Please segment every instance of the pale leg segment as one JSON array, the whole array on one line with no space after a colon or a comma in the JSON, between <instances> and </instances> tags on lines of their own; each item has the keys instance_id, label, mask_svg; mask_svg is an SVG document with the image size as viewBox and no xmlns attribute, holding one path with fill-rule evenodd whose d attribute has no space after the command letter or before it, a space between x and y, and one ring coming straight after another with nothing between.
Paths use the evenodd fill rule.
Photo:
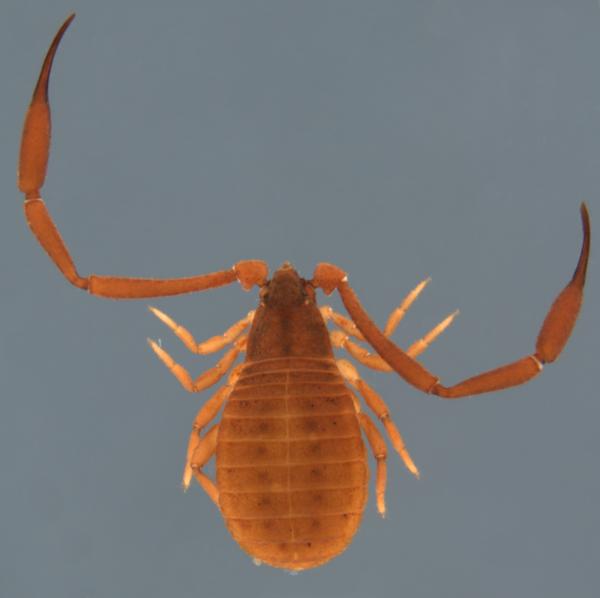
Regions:
<instances>
[{"instance_id":1,"label":"pale leg segment","mask_svg":"<svg viewBox=\"0 0 600 598\"><path fill-rule=\"evenodd\" d=\"M219 411L228 398L238 378L243 364L240 364L233 368L229 376L227 384L221 387L199 410L194 420L189 438L182 482L183 488L185 492L189 487L193 473L192 468L192 462L196 450L201 441L202 431L217 415Z\"/></svg>"},{"instance_id":2,"label":"pale leg segment","mask_svg":"<svg viewBox=\"0 0 600 598\"><path fill-rule=\"evenodd\" d=\"M356 343L350 340L348 336L343 332L339 330L334 330L330 334L332 345L335 347L346 349L355 359L364 365L372 369L389 372L393 371L392 367L376 353L372 353ZM458 314L458 309L439 323L425 335L413 343L406 351L407 355L414 358L423 353L438 336L448 328Z\"/></svg>"},{"instance_id":3,"label":"pale leg segment","mask_svg":"<svg viewBox=\"0 0 600 598\"><path fill-rule=\"evenodd\" d=\"M181 384L188 392L200 392L215 384L226 374L241 351L245 350L245 346L247 341L247 335L238 337L233 346L214 367L203 373L193 381L188 371L182 366L173 360L169 354L153 340L148 339L148 343L154 352Z\"/></svg>"},{"instance_id":4,"label":"pale leg segment","mask_svg":"<svg viewBox=\"0 0 600 598\"><path fill-rule=\"evenodd\" d=\"M393 310L388 318L384 331L385 336L391 336L406 313L425 287L426 287L432 279L429 277L422 281L411 291L407 295L402 301L398 307ZM360 340L365 341L364 337L352 320L333 310L331 306L325 305L320 308L321 314L326 322L331 320L348 335L352 336Z\"/></svg>"},{"instance_id":5,"label":"pale leg segment","mask_svg":"<svg viewBox=\"0 0 600 598\"><path fill-rule=\"evenodd\" d=\"M399 454L408 470L419 479L420 474L418 469L414 463L406 447L403 439L398 429L392 420L387 406L379 394L361 379L355 367L349 362L345 360L337 360L337 364L339 369L342 374L360 393L369 407L377 416L383 424L395 450Z\"/></svg>"},{"instance_id":6,"label":"pale leg segment","mask_svg":"<svg viewBox=\"0 0 600 598\"><path fill-rule=\"evenodd\" d=\"M385 499L385 493L387 481L387 447L381 434L369 416L362 412L360 401L353 390L349 389L358 418L362 429L366 436L372 453L376 461L376 498L377 510L382 517L385 517L386 512Z\"/></svg>"},{"instance_id":7,"label":"pale leg segment","mask_svg":"<svg viewBox=\"0 0 600 598\"><path fill-rule=\"evenodd\" d=\"M358 412L358 416L361 427L364 431L377 464L376 473L376 498L377 510L382 517L385 517L386 512L385 497L385 493L387 481L387 447L381 434L369 416L362 412Z\"/></svg>"},{"instance_id":8,"label":"pale leg segment","mask_svg":"<svg viewBox=\"0 0 600 598\"><path fill-rule=\"evenodd\" d=\"M328 305L325 305L320 307L321 314L325 322L332 321L348 335L350 335L360 340L365 341L365 339L352 320L344 316L338 312L334 311L332 307Z\"/></svg>"},{"instance_id":9,"label":"pale leg segment","mask_svg":"<svg viewBox=\"0 0 600 598\"><path fill-rule=\"evenodd\" d=\"M252 321L254 316L255 311L250 311L247 316L234 324L221 335L212 337L201 343L197 342L191 332L176 322L168 315L154 307L148 306L149 311L152 313L168 327L172 330L174 334L178 337L191 352L198 354L206 354L218 351L230 344L243 332Z\"/></svg>"},{"instance_id":10,"label":"pale leg segment","mask_svg":"<svg viewBox=\"0 0 600 598\"><path fill-rule=\"evenodd\" d=\"M389 372L393 371L390 365L377 354L369 351L349 339L349 336L365 341L364 337L353 321L336 312L329 306L322 306L321 313L326 322L332 320L341 330L335 330L330 333L332 346L346 349L354 358L364 365L376 370ZM419 283L402 301L398 307L393 310L388 318L384 331L384 335L389 338L394 332L406 313L423 290L432 279L428 278ZM409 356L414 358L423 353L429 346L452 322L459 312L456 310L437 325L425 335L413 343L406 351Z\"/></svg>"},{"instance_id":11,"label":"pale leg segment","mask_svg":"<svg viewBox=\"0 0 600 598\"><path fill-rule=\"evenodd\" d=\"M432 279L429 277L422 281L410 292L406 296L398 307L393 310L388 318L388 320L384 329L384 335L390 337L393 333L408 310L423 290L429 283Z\"/></svg>"},{"instance_id":12,"label":"pale leg segment","mask_svg":"<svg viewBox=\"0 0 600 598\"><path fill-rule=\"evenodd\" d=\"M207 475L202 472L202 467L212 458L216 451L217 439L219 424L215 424L207 433L205 436L200 438L192 456L191 463L191 468L195 477L199 484L213 501L219 509L218 490L215 484Z\"/></svg>"}]
</instances>

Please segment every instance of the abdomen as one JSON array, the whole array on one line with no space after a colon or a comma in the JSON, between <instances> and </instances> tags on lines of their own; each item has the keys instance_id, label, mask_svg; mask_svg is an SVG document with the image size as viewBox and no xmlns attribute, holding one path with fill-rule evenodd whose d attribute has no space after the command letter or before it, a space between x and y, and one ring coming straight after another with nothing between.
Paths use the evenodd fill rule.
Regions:
<instances>
[{"instance_id":1,"label":"abdomen","mask_svg":"<svg viewBox=\"0 0 600 598\"><path fill-rule=\"evenodd\" d=\"M367 498L368 473L365 450L352 398L333 360L287 357L247 363L225 407L218 433L216 461L216 472L220 508L229 530L241 547L253 557L276 567L297 570L318 566L339 554L348 546L359 525Z\"/></svg>"}]
</instances>

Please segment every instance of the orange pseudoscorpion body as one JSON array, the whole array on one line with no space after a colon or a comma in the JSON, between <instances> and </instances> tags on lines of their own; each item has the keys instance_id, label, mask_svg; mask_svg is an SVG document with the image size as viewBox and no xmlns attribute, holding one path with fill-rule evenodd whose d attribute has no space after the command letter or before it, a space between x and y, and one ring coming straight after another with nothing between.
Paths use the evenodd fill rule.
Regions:
<instances>
[{"instance_id":1,"label":"orange pseudoscorpion body","mask_svg":"<svg viewBox=\"0 0 600 598\"><path fill-rule=\"evenodd\" d=\"M448 399L495 391L525 383L539 374L544 364L554 362L568 341L581 307L590 247L590 218L585 204L581 205L583 244L573 277L553 302L540 329L534 351L512 362L446 387L416 359L451 323L456 313L450 315L404 351L389 338L428 280L421 282L391 314L383 331L378 329L360 303L343 270L332 264L318 263L311 279L303 280L287 262L269 279L266 263L256 260L239 261L230 269L186 278L152 279L89 275L81 276L41 197L49 153L51 124L47 85L58 44L73 18L72 14L59 29L46 55L25 120L19 160L18 188L25 194L25 215L32 232L69 283L94 295L116 299L157 297L202 291L237 282L247 291L256 285L260 290L259 307L218 336L197 344L191 333L157 308L149 308L193 353L206 354L231 346L215 366L194 379L159 344L149 340L151 348L186 390L197 393L216 384L228 373L228 380L200 408L190 433L183 479L185 489L194 477L221 512L234 539L257 561L294 571L319 566L347 549L360 523L367 499L368 468L363 433L376 461L376 507L384 516L387 448L383 436L368 415L361 410L358 394L381 422L393 446L411 473L419 475L383 400L347 360L335 359L331 346L346 350L363 365L382 371L393 371L420 391ZM315 302L317 288L327 295L337 290L351 319ZM202 469L214 455L216 459L216 484ZM233 364L243 351L247 356L242 366ZM206 431L222 408L222 419ZM366 342L376 353L371 353L355 341ZM331 322L338 328L329 333L326 322Z\"/></svg>"}]
</instances>

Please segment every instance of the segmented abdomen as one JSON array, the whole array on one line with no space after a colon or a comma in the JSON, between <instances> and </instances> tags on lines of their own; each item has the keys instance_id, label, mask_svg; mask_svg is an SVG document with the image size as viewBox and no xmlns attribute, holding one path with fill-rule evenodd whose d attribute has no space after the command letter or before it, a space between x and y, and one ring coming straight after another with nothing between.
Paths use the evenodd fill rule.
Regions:
<instances>
[{"instance_id":1,"label":"segmented abdomen","mask_svg":"<svg viewBox=\"0 0 600 598\"><path fill-rule=\"evenodd\" d=\"M351 396L333 359L281 358L247 363L225 407L218 433L216 461L216 473L220 507L229 530L241 547L253 557L276 567L297 570L318 566L342 552L349 544L359 525L367 497L367 466L365 449Z\"/></svg>"}]
</instances>

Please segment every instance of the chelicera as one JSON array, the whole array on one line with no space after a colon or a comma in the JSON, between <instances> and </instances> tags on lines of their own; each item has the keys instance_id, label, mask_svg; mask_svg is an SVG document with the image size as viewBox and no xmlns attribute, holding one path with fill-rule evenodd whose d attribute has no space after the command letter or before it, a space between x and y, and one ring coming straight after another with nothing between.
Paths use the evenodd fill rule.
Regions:
<instances>
[{"instance_id":1,"label":"chelicera","mask_svg":"<svg viewBox=\"0 0 600 598\"><path fill-rule=\"evenodd\" d=\"M240 261L230 269L187 278L165 280L80 275L39 193L45 178L50 140L50 111L48 101L48 82L55 52L74 15L69 16L48 49L25 121L19 163L18 187L25 195L25 216L36 238L68 281L94 295L116 299L157 297L202 291L238 282L246 290L259 287L259 306L220 336L197 344L191 333L155 307L150 309L193 353L206 354L230 347L217 365L195 379L158 344L149 340L151 348L186 390L197 393L216 384L227 375L227 380L200 409L192 427L183 475L184 488L195 478L221 512L234 539L254 558L276 567L297 570L316 567L340 554L349 544L358 527L367 499L368 469L364 435L376 461L375 503L380 514L385 515L386 460L387 450L384 438L368 414L362 411L359 395L379 418L393 446L411 473L419 475L413 462L382 398L366 383L348 361L335 359L332 346L344 348L362 364L380 370L397 372L406 382L426 393L449 399L504 389L527 382L540 373L544 364L555 361L569 339L581 306L590 245L590 223L587 208L582 203L583 244L574 275L554 301L541 327L534 352L516 361L446 387L415 358L451 323L454 313L404 352L389 337L427 281L418 285L392 314L383 333L362 307L343 270L333 264L318 263L311 279L303 279L287 262L269 279L266 263L256 260ZM316 297L318 288L328 295L337 290L349 315L349 319L326 306L318 308ZM202 467L216 456L216 482L205 474ZM350 337L370 344L373 355ZM326 321L332 321L338 328L330 334ZM244 363L234 366L235 359L245 352ZM222 409L220 423L212 422Z\"/></svg>"}]
</instances>

